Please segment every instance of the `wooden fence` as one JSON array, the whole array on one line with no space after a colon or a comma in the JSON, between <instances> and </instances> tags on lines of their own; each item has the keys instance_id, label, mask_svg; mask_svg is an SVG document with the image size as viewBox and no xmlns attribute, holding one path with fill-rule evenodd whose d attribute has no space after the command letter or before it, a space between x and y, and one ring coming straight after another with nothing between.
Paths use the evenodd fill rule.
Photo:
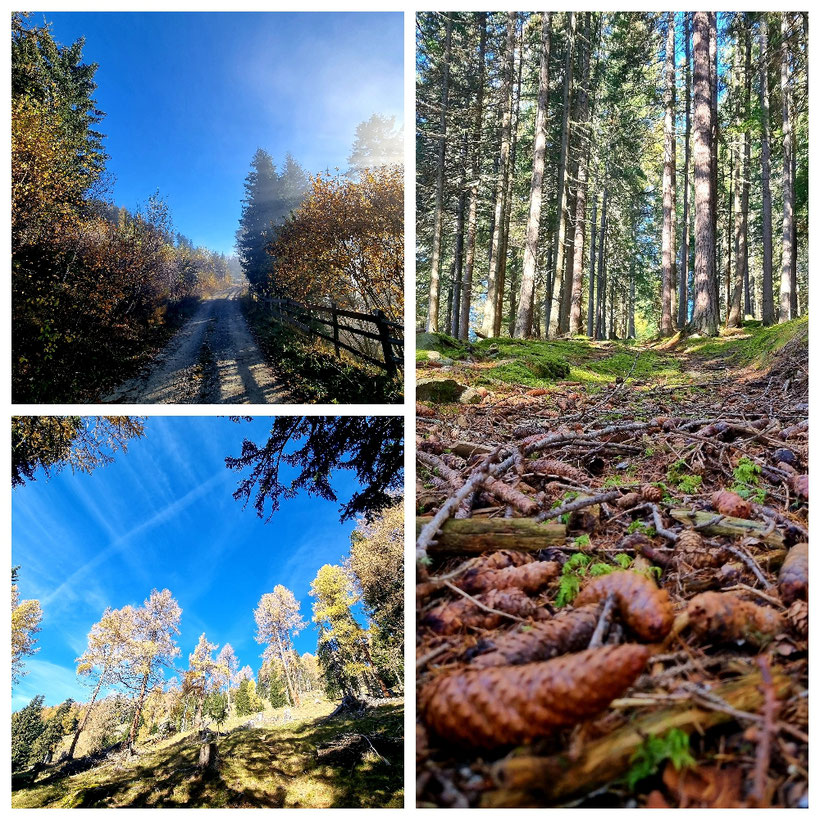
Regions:
<instances>
[{"instance_id":1,"label":"wooden fence","mask_svg":"<svg viewBox=\"0 0 820 820\"><path fill-rule=\"evenodd\" d=\"M339 308L333 303L329 306L299 303L292 299L265 297L260 301L267 306L274 318L291 326L309 336L317 336L333 344L336 356L340 357L340 350L344 349L356 357L385 370L392 376L402 368L404 345L402 325L388 320L380 309L371 315ZM358 339L366 339L372 341L370 352L366 352L348 343ZM340 319L348 319L366 327L361 327L341 322ZM370 354L380 352L382 359ZM376 330L366 329L372 325Z\"/></svg>"}]
</instances>

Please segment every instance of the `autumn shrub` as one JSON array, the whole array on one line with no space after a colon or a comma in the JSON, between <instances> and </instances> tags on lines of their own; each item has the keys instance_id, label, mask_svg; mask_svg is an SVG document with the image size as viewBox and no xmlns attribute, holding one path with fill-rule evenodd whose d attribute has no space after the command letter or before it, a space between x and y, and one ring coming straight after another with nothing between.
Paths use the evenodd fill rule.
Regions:
<instances>
[{"instance_id":1,"label":"autumn shrub","mask_svg":"<svg viewBox=\"0 0 820 820\"><path fill-rule=\"evenodd\" d=\"M320 173L312 179L312 186L307 198L278 232L268 251L273 258L273 289L299 301L335 302L348 309L371 313L380 308L391 321L403 322L404 252L403 173L400 168L391 166L362 172L357 179Z\"/></svg>"}]
</instances>

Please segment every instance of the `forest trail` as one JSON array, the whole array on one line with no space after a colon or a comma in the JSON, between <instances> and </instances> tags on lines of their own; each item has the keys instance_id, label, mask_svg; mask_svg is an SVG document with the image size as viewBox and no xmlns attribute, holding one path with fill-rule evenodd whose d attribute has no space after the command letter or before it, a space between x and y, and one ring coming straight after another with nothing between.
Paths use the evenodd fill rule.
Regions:
<instances>
[{"instance_id":1,"label":"forest trail","mask_svg":"<svg viewBox=\"0 0 820 820\"><path fill-rule=\"evenodd\" d=\"M213 298L203 300L197 311L174 336L166 347L141 374L125 382L104 398L104 402L128 403L197 404L275 404L286 400L286 390L266 362L250 332L239 306L240 287L234 286Z\"/></svg>"}]
</instances>

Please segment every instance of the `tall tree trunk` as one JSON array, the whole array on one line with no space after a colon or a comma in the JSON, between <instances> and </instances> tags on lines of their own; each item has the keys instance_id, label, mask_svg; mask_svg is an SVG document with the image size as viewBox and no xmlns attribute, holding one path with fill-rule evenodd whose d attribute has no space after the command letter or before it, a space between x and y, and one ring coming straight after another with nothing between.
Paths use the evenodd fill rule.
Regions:
<instances>
[{"instance_id":1,"label":"tall tree trunk","mask_svg":"<svg viewBox=\"0 0 820 820\"><path fill-rule=\"evenodd\" d=\"M630 262L629 275L629 282L628 317L626 337L631 339L636 337L635 324L635 267L634 259Z\"/></svg>"},{"instance_id":2,"label":"tall tree trunk","mask_svg":"<svg viewBox=\"0 0 820 820\"><path fill-rule=\"evenodd\" d=\"M568 329L571 335L581 334L581 308L583 277L583 259L585 239L587 176L591 152L592 137L589 128L589 99L592 26L591 21L591 13L587 12L585 18L583 51L579 54L581 65L581 78L579 87L577 120L579 129L579 153L578 176L575 213L575 228L572 269Z\"/></svg>"},{"instance_id":3,"label":"tall tree trunk","mask_svg":"<svg viewBox=\"0 0 820 820\"><path fill-rule=\"evenodd\" d=\"M501 138L498 173L496 183L496 192L494 226L492 236L487 294L482 324L482 334L486 337L491 337L494 333L498 300L498 279L503 247L503 232L511 142L511 121L514 65L516 12L508 12L507 17L503 80L500 95L501 105L503 110L500 134Z\"/></svg>"},{"instance_id":4,"label":"tall tree trunk","mask_svg":"<svg viewBox=\"0 0 820 820\"><path fill-rule=\"evenodd\" d=\"M149 678L150 672L146 672L142 680L133 720L131 725L127 744L129 747L133 746L136 736L148 682Z\"/></svg>"},{"instance_id":5,"label":"tall tree trunk","mask_svg":"<svg viewBox=\"0 0 820 820\"><path fill-rule=\"evenodd\" d=\"M106 667L101 674L92 696L84 714L83 719L74 734L67 756L69 760L73 759L74 754L79 738L87 723L91 713L94 704L101 689L103 681L108 671Z\"/></svg>"},{"instance_id":6,"label":"tall tree trunk","mask_svg":"<svg viewBox=\"0 0 820 820\"><path fill-rule=\"evenodd\" d=\"M794 188L792 176L792 125L790 115L790 73L789 69L790 55L788 40L788 16L786 12L781 12L781 85L783 128L783 204L782 257L780 291L780 304L779 321L784 322L792 318L792 255L794 251L793 240L793 222Z\"/></svg>"},{"instance_id":7,"label":"tall tree trunk","mask_svg":"<svg viewBox=\"0 0 820 820\"><path fill-rule=\"evenodd\" d=\"M797 222L793 212L792 219L792 232L791 255L790 278L791 312L791 318L797 318L799 314L798 301L797 266ZM797 153L796 140L797 136L792 124L791 137L792 137L791 158L791 169L790 180L792 203L792 207L794 210L796 175L796 157ZM790 106L794 105L790 94Z\"/></svg>"},{"instance_id":8,"label":"tall tree trunk","mask_svg":"<svg viewBox=\"0 0 820 820\"><path fill-rule=\"evenodd\" d=\"M734 145L732 149L732 173L728 204L730 217L734 211L734 227L735 265L733 277L728 263L726 267L726 290L727 296L726 327L740 327L743 320L742 308L743 292L743 261L741 248L745 240L743 233L743 157L745 156L741 126L746 114L741 108L737 99L740 82L740 55L736 48L732 69L732 94L735 104L734 129ZM727 243L727 252L731 247L731 243ZM729 217L727 225L733 223Z\"/></svg>"},{"instance_id":9,"label":"tall tree trunk","mask_svg":"<svg viewBox=\"0 0 820 820\"><path fill-rule=\"evenodd\" d=\"M467 193L465 186L466 181L463 177L457 204L456 221L456 234L453 265L454 271L451 316L451 322L448 332L457 339L460 325L460 313L463 284L463 259L465 212Z\"/></svg>"},{"instance_id":10,"label":"tall tree trunk","mask_svg":"<svg viewBox=\"0 0 820 820\"><path fill-rule=\"evenodd\" d=\"M668 12L667 23L667 36L665 60L665 88L664 103L665 107L664 130L663 209L662 250L662 278L660 335L671 336L673 332L672 298L675 258L675 192L676 162L675 107L675 12Z\"/></svg>"},{"instance_id":11,"label":"tall tree trunk","mask_svg":"<svg viewBox=\"0 0 820 820\"><path fill-rule=\"evenodd\" d=\"M286 687L293 706L295 707L300 705L300 700L296 691L292 678L290 667L287 660L287 654L285 644L281 636L277 632L277 647L285 678Z\"/></svg>"},{"instance_id":12,"label":"tall tree trunk","mask_svg":"<svg viewBox=\"0 0 820 820\"><path fill-rule=\"evenodd\" d=\"M696 12L694 19L693 47L694 55L694 140L695 214L695 258L694 307L690 327L695 331L710 335L717 335L719 320L716 293L715 252L715 223L712 211L717 198L712 196L712 120L710 66L711 12Z\"/></svg>"},{"instance_id":13,"label":"tall tree trunk","mask_svg":"<svg viewBox=\"0 0 820 820\"><path fill-rule=\"evenodd\" d=\"M553 277L549 295L552 301L555 297L555 285L559 285L559 311L555 311L551 304L547 335L554 336L558 328L562 289L561 285L565 264L565 252L568 187L566 177L568 157L570 118L570 92L572 83L573 57L576 21L575 11L567 12L567 41L565 45L565 64L564 69L561 144L556 198L558 226L554 239L555 244Z\"/></svg>"},{"instance_id":14,"label":"tall tree trunk","mask_svg":"<svg viewBox=\"0 0 820 820\"><path fill-rule=\"evenodd\" d=\"M471 177L467 226L467 245L465 257L465 267L460 314L460 321L458 338L465 340L469 339L469 327L476 239L478 191L480 184L481 145L484 87L484 70L486 43L486 12L478 12L477 17L480 32L475 113L473 123Z\"/></svg>"},{"instance_id":15,"label":"tall tree trunk","mask_svg":"<svg viewBox=\"0 0 820 820\"><path fill-rule=\"evenodd\" d=\"M534 296L542 202L548 116L551 36L551 12L542 12L541 47L539 78L539 89L535 124L533 162L522 276L515 332L516 338L526 338L531 335L533 318Z\"/></svg>"},{"instance_id":16,"label":"tall tree trunk","mask_svg":"<svg viewBox=\"0 0 820 820\"><path fill-rule=\"evenodd\" d=\"M452 19L447 14L445 25L445 47L442 72L439 149L438 154L432 252L428 307L426 328L427 332L439 332L440 275L443 213L443 198L447 133L447 115L449 91L449 74L451 54L452 26Z\"/></svg>"},{"instance_id":17,"label":"tall tree trunk","mask_svg":"<svg viewBox=\"0 0 820 820\"><path fill-rule=\"evenodd\" d=\"M711 126L711 200L712 234L714 238L712 249L714 257L714 270L716 274L711 282L712 297L718 324L720 323L720 300L718 296L718 219L719 205L718 200L719 192L718 181L719 169L718 158L719 136L718 95L718 12L708 12L709 32L709 71Z\"/></svg>"},{"instance_id":18,"label":"tall tree trunk","mask_svg":"<svg viewBox=\"0 0 820 820\"><path fill-rule=\"evenodd\" d=\"M691 106L691 85L690 12L684 12L684 29L685 75L684 85L685 101L685 127L684 150L682 234L680 246L678 306L678 327L684 329L688 320L688 310L689 240L690 212L689 189L691 126L690 120Z\"/></svg>"},{"instance_id":19,"label":"tall tree trunk","mask_svg":"<svg viewBox=\"0 0 820 820\"><path fill-rule=\"evenodd\" d=\"M587 320L587 336L592 338L594 333L595 317L595 278L596 256L597 224L597 194L593 197L592 215L590 259L589 278Z\"/></svg>"},{"instance_id":20,"label":"tall tree trunk","mask_svg":"<svg viewBox=\"0 0 820 820\"><path fill-rule=\"evenodd\" d=\"M749 255L749 207L751 164L751 136L749 125L752 116L751 101L752 72L751 65L751 22L748 14L744 12L744 101L745 117L743 143L744 147L743 164L741 206L743 216L742 233L742 242L739 250L742 258L744 287L744 316L752 314L752 308Z\"/></svg>"},{"instance_id":21,"label":"tall tree trunk","mask_svg":"<svg viewBox=\"0 0 820 820\"><path fill-rule=\"evenodd\" d=\"M511 103L511 142L504 202L501 244L497 274L495 320L493 331L493 336L500 337L503 314L504 293L506 281L506 273L508 257L508 245L517 150L517 139L522 71L523 67L523 52L519 53L517 78Z\"/></svg>"},{"instance_id":22,"label":"tall tree trunk","mask_svg":"<svg viewBox=\"0 0 820 820\"><path fill-rule=\"evenodd\" d=\"M770 167L770 125L769 102L769 52L767 15L763 11L760 15L760 96L761 122L761 177L762 199L762 319L764 326L771 326L775 321L773 293L772 232L772 213Z\"/></svg>"},{"instance_id":23,"label":"tall tree trunk","mask_svg":"<svg viewBox=\"0 0 820 820\"><path fill-rule=\"evenodd\" d=\"M605 257L608 195L608 190L605 184L603 193L601 217L598 245L598 264L597 287L598 294L596 316L595 338L601 340L605 338L606 332L605 322L606 316L606 255ZM608 177L608 166L604 177Z\"/></svg>"}]
</instances>

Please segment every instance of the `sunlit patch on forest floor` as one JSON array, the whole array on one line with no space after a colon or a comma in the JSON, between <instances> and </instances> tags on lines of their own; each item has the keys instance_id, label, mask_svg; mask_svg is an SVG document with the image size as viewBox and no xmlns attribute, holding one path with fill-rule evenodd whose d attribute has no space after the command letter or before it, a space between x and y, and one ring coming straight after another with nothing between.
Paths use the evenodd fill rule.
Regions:
<instances>
[{"instance_id":1,"label":"sunlit patch on forest floor","mask_svg":"<svg viewBox=\"0 0 820 820\"><path fill-rule=\"evenodd\" d=\"M484 340L461 358L420 355L419 379L450 378L480 391L478 403L417 404L417 496L419 741L417 799L421 806L735 807L804 805L807 799L808 633L806 546L808 535L808 321L803 319L766 329L752 323L732 336L638 345L571 340L510 344L508 340ZM494 344L500 358L518 350L563 358L572 368L568 377L531 384L489 378ZM590 701L612 684L606 707L578 717L567 702L568 691ZM620 580L597 596L585 590L615 575L647 587L639 596L618 592ZM649 655L637 674L628 673L612 650ZM521 663L540 669L526 673L541 683L524 686ZM563 693L557 702L531 706L555 690ZM649 640L638 633L659 626L663 628ZM500 650L514 644L514 661ZM458 721L447 716L459 702Z\"/></svg>"},{"instance_id":2,"label":"sunlit patch on forest floor","mask_svg":"<svg viewBox=\"0 0 820 820\"><path fill-rule=\"evenodd\" d=\"M137 755L129 758L113 755L95 768L72 775L61 775L59 765L43 769L32 783L12 782L12 807L87 807L399 807L403 806L403 708L400 699L371 707L362 714L344 714L328 718L336 705L323 700L293 709L289 719L279 709L232 721L237 726L225 725L217 742L219 769L212 775L202 774L197 767L201 744L198 732L176 735L160 742L137 745Z\"/></svg>"}]
</instances>

